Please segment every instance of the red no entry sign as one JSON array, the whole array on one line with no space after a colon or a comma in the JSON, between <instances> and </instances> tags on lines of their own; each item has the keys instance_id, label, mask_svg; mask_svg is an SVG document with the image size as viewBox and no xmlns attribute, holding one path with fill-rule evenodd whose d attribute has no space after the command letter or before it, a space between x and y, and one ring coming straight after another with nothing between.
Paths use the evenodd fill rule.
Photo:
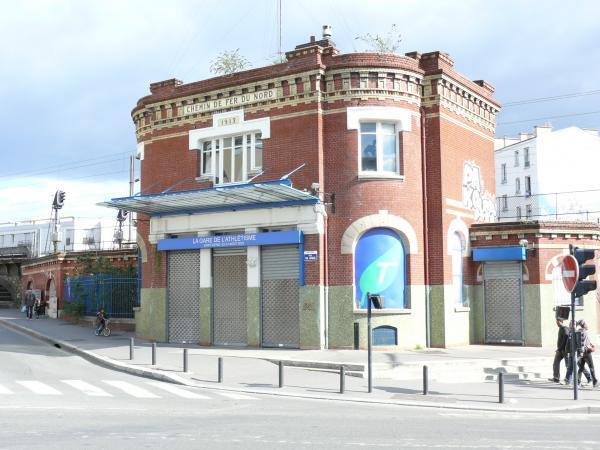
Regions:
<instances>
[{"instance_id":1,"label":"red no entry sign","mask_svg":"<svg viewBox=\"0 0 600 450\"><path fill-rule=\"evenodd\" d=\"M569 292L573 291L578 280L579 272L579 266L577 261L575 257L571 255L567 255L563 257L561 264L561 268L562 278L565 289Z\"/></svg>"}]
</instances>

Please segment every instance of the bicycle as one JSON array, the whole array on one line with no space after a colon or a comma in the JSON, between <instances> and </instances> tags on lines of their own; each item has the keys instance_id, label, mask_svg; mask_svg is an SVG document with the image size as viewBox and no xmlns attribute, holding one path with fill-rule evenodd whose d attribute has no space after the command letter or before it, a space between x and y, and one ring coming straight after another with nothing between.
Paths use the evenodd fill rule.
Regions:
<instances>
[{"instance_id":1,"label":"bicycle","mask_svg":"<svg viewBox=\"0 0 600 450\"><path fill-rule=\"evenodd\" d=\"M110 336L111 332L109 325L110 320L108 319L104 319L104 326L101 321L95 329L95 335L97 336L102 335L106 337Z\"/></svg>"}]
</instances>

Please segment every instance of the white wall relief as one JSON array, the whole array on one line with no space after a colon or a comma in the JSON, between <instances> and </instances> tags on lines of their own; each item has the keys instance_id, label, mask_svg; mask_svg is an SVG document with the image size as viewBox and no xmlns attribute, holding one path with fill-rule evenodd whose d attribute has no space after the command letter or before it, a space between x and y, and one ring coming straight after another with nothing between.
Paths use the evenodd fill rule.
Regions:
<instances>
[{"instance_id":1,"label":"white wall relief","mask_svg":"<svg viewBox=\"0 0 600 450\"><path fill-rule=\"evenodd\" d=\"M463 170L462 193L462 199L464 207L473 210L476 222L495 222L496 218L495 201L493 194L484 190L484 183L482 179L479 166L473 161L465 161Z\"/></svg>"}]
</instances>

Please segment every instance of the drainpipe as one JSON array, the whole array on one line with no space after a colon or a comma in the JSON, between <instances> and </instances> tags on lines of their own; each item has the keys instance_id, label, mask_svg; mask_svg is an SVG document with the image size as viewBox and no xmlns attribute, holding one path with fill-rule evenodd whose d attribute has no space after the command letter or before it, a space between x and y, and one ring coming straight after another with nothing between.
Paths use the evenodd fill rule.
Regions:
<instances>
[{"instance_id":1,"label":"drainpipe","mask_svg":"<svg viewBox=\"0 0 600 450\"><path fill-rule=\"evenodd\" d=\"M430 293L429 259L428 238L428 207L427 184L426 140L426 126L425 111L423 107L420 107L421 137L422 178L423 213L423 246L424 268L425 302L425 318L426 340L426 348L431 347L431 316Z\"/></svg>"},{"instance_id":2,"label":"drainpipe","mask_svg":"<svg viewBox=\"0 0 600 450\"><path fill-rule=\"evenodd\" d=\"M329 330L329 282L328 249L328 216L324 203L323 207L324 215L323 213L324 223L324 285L325 283L324 290L325 304L324 306L325 310L324 315L325 315L324 319L325 323L324 326L325 330L324 343L326 349L329 349L329 342L328 338Z\"/></svg>"}]
</instances>

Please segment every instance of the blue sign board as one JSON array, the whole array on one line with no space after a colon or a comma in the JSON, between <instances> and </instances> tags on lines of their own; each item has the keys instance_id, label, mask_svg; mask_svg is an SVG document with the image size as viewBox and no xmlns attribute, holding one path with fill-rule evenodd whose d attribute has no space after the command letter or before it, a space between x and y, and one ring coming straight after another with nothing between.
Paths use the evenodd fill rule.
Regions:
<instances>
[{"instance_id":1,"label":"blue sign board","mask_svg":"<svg viewBox=\"0 0 600 450\"><path fill-rule=\"evenodd\" d=\"M501 247L493 247L473 248L473 261L524 261L527 259L526 254L526 248L522 246L505 246Z\"/></svg>"},{"instance_id":2,"label":"blue sign board","mask_svg":"<svg viewBox=\"0 0 600 450\"><path fill-rule=\"evenodd\" d=\"M317 251L304 251L304 261L317 261Z\"/></svg>"},{"instance_id":3,"label":"blue sign board","mask_svg":"<svg viewBox=\"0 0 600 450\"><path fill-rule=\"evenodd\" d=\"M301 244L303 241L303 236L301 231L293 230L292 231L270 232L239 234L232 234L177 238L159 240L157 246L159 251L164 251L192 249L215 248L257 246L288 244Z\"/></svg>"},{"instance_id":4,"label":"blue sign board","mask_svg":"<svg viewBox=\"0 0 600 450\"><path fill-rule=\"evenodd\" d=\"M384 228L374 228L363 234L359 240L355 252L355 280L356 296L360 309L367 308L367 292L384 296L384 308L399 309L405 308L405 285L406 273L404 248L399 237L394 231Z\"/></svg>"}]
</instances>

